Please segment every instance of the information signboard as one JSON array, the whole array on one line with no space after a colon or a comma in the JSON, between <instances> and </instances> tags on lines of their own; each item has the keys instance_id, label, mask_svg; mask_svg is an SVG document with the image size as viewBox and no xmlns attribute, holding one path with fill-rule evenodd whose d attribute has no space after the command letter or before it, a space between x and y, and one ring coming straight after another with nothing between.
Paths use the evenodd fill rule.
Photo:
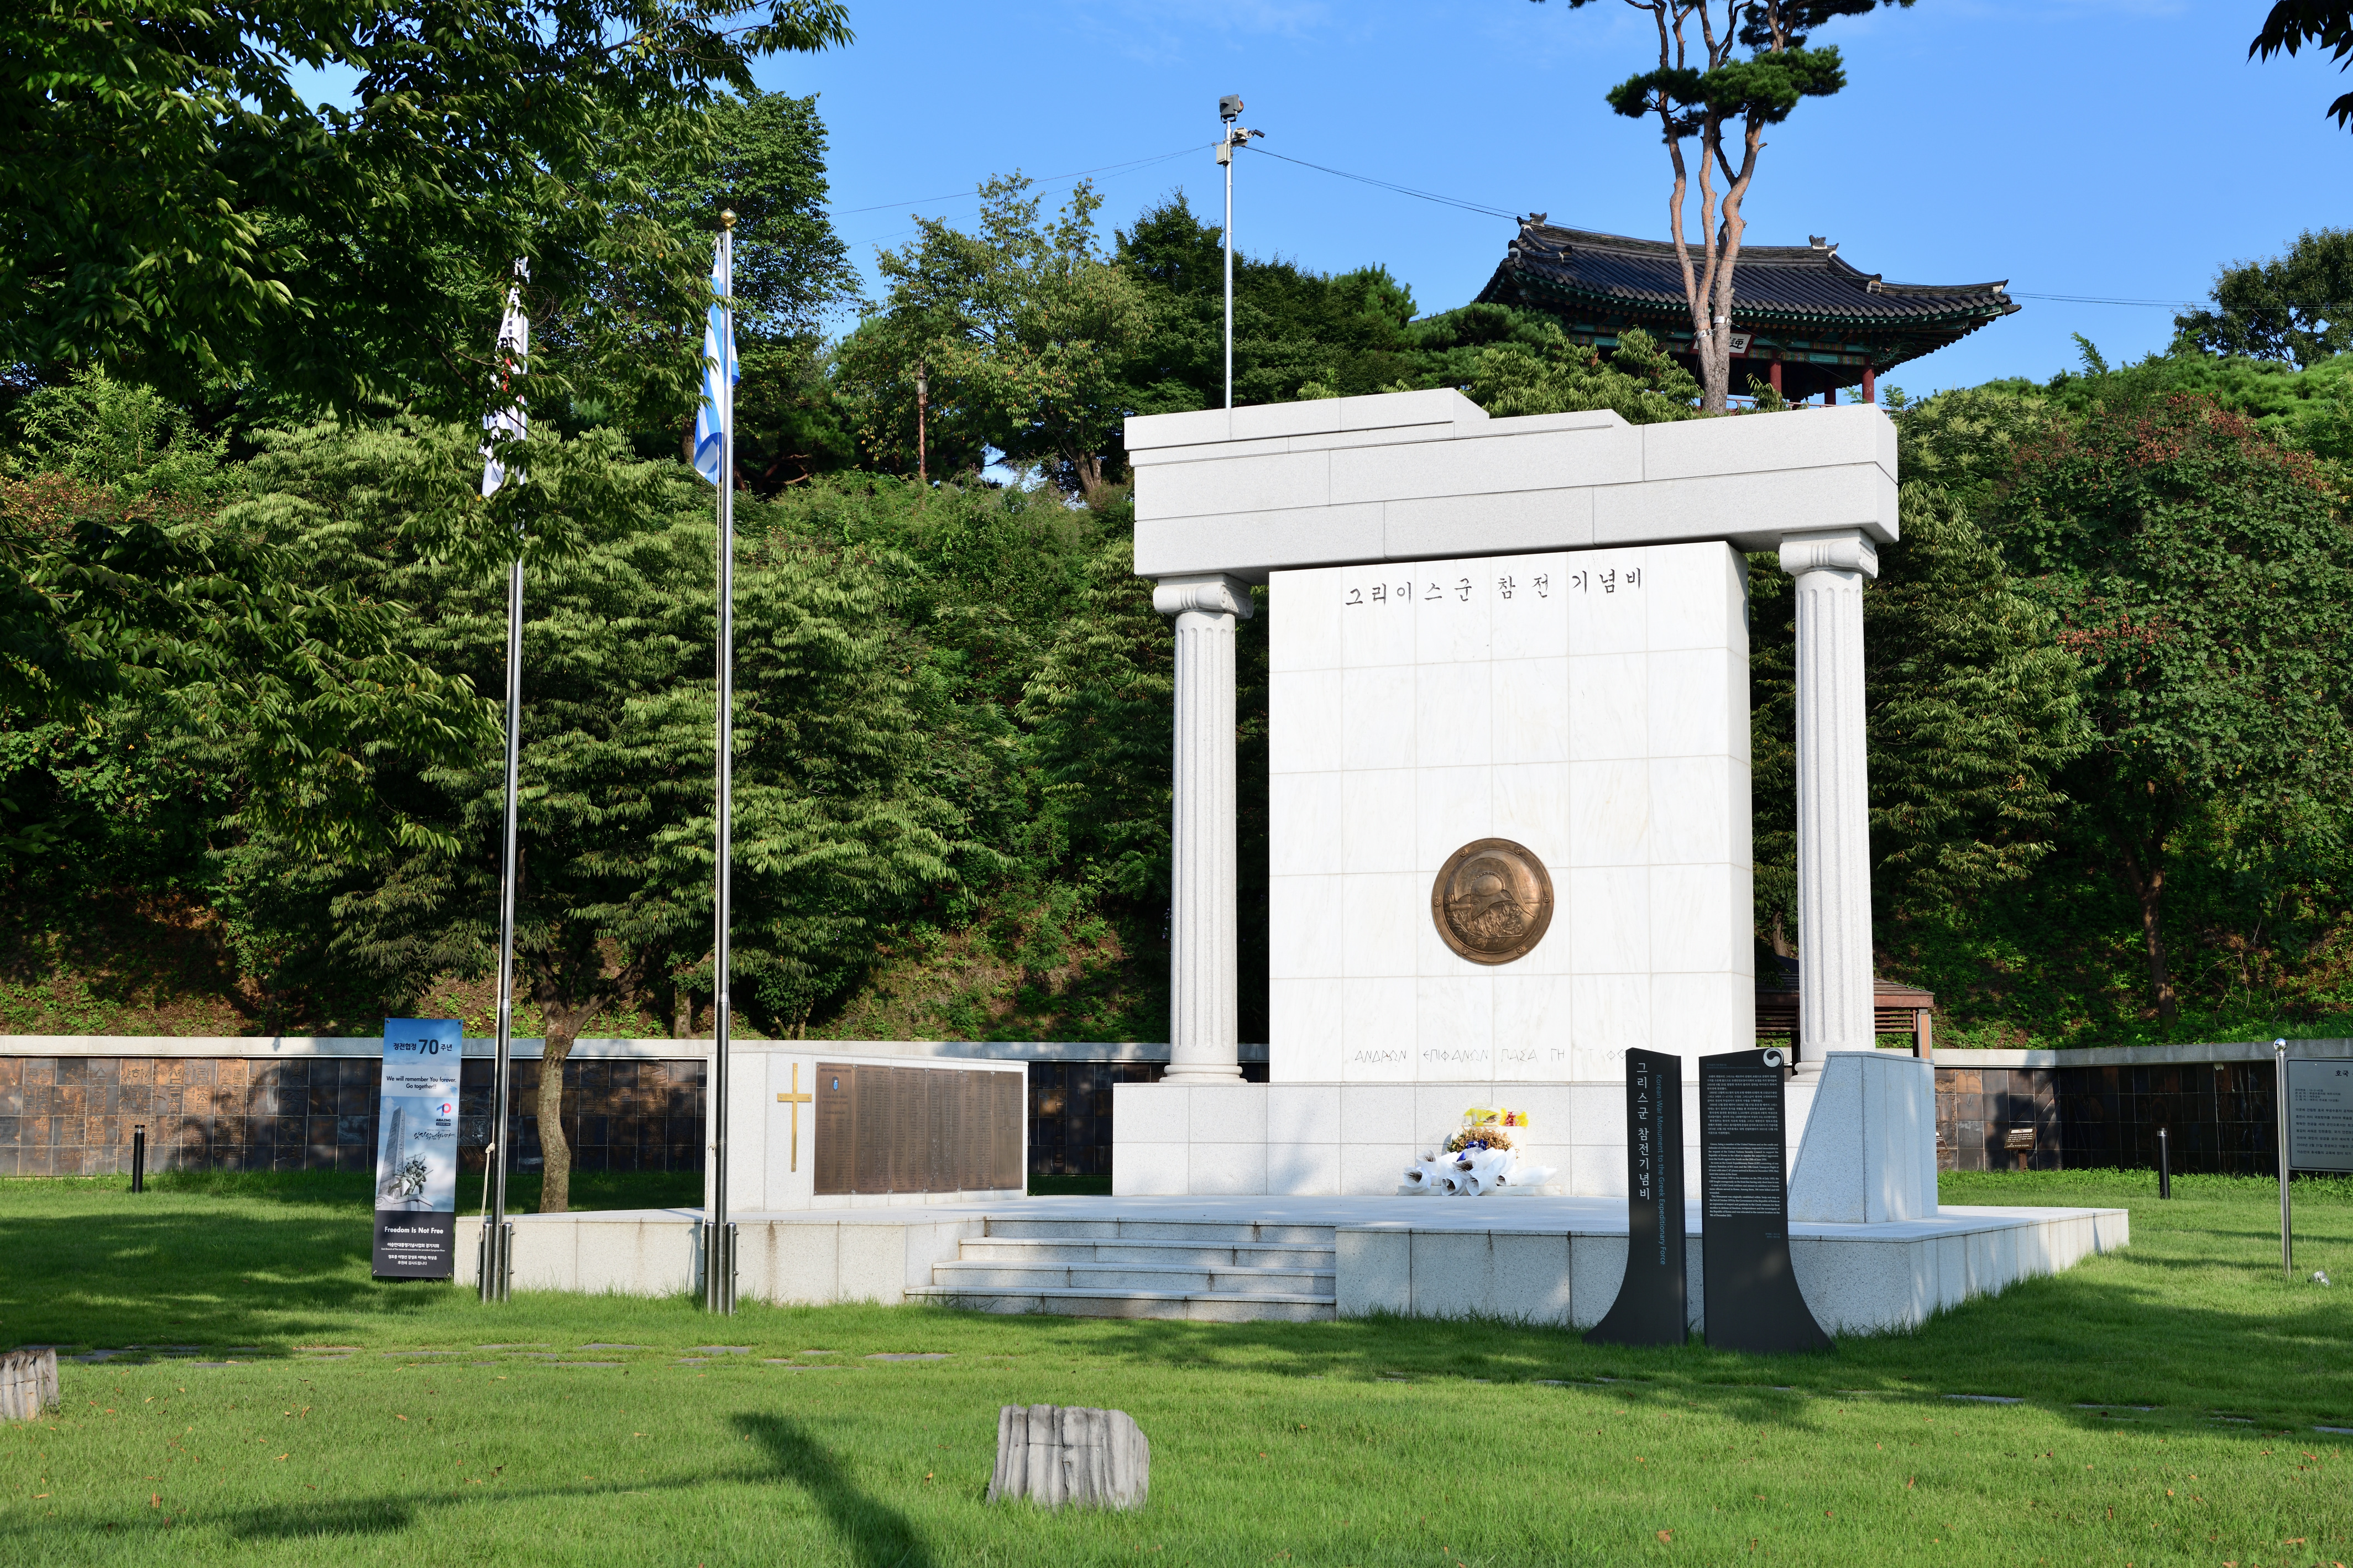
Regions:
<instances>
[{"instance_id":1,"label":"information signboard","mask_svg":"<svg viewBox=\"0 0 2353 1568\"><path fill-rule=\"evenodd\" d=\"M2353 1173L2353 1058L2287 1059L2289 1164L2295 1170Z\"/></svg>"},{"instance_id":2,"label":"information signboard","mask_svg":"<svg viewBox=\"0 0 2353 1568\"><path fill-rule=\"evenodd\" d=\"M462 1026L459 1020L386 1019L379 1107L373 1273L379 1278L453 1279L455 1271L455 1212Z\"/></svg>"},{"instance_id":3,"label":"information signboard","mask_svg":"<svg viewBox=\"0 0 2353 1568\"><path fill-rule=\"evenodd\" d=\"M1795 1279L1788 1242L1785 1078L1782 1052L1769 1048L1703 1057L1699 1063L1702 1176L1703 1282L1706 1342L1713 1348L1771 1353L1828 1349L1831 1343L1813 1317Z\"/></svg>"}]
</instances>

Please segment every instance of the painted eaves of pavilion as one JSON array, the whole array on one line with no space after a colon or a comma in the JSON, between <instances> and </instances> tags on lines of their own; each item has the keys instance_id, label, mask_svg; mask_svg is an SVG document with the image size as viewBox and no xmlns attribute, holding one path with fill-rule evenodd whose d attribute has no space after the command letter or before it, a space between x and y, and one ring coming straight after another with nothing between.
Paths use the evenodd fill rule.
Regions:
<instances>
[{"instance_id":1,"label":"painted eaves of pavilion","mask_svg":"<svg viewBox=\"0 0 2353 1568\"><path fill-rule=\"evenodd\" d=\"M1816 237L1807 247L1743 245L1734 272L1732 393L1746 394L1751 376L1796 402L1858 384L1872 400L1877 374L1950 343L2020 308L2000 282L1953 285L1901 284L1861 270L1839 257L1836 244ZM1572 340L1609 351L1625 328L1640 327L1692 367L1693 325L1672 244L1554 226L1539 213L1526 219L1479 299L1556 316ZM1694 266L1704 258L1694 244Z\"/></svg>"}]
</instances>

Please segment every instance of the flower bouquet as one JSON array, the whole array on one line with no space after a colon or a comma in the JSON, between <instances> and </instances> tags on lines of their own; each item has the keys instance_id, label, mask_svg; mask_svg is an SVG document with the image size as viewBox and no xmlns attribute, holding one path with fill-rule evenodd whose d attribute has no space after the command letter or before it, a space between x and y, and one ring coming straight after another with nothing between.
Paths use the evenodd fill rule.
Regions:
<instances>
[{"instance_id":1,"label":"flower bouquet","mask_svg":"<svg viewBox=\"0 0 2353 1568\"><path fill-rule=\"evenodd\" d=\"M1513 1132L1528 1127L1528 1115L1504 1108L1472 1107L1465 1110L1461 1126L1436 1149L1424 1151L1416 1163L1407 1168L1400 1191L1405 1194L1476 1196L1502 1191L1528 1192L1545 1186L1557 1173L1555 1169L1524 1161L1514 1147Z\"/></svg>"}]
</instances>

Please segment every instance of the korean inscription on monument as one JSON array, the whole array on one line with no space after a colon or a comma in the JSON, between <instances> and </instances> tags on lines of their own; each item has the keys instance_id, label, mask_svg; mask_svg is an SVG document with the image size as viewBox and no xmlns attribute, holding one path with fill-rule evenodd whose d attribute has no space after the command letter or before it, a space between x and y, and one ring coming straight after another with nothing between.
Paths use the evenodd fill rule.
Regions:
<instances>
[{"instance_id":1,"label":"korean inscription on monument","mask_svg":"<svg viewBox=\"0 0 2353 1568\"><path fill-rule=\"evenodd\" d=\"M1629 1191L1629 1232L1626 1268L1619 1293L1607 1316L1584 1336L1591 1343L1683 1344L1688 1339L1688 1300L1680 1058L1674 1055L1637 1049L1625 1053Z\"/></svg>"}]
</instances>

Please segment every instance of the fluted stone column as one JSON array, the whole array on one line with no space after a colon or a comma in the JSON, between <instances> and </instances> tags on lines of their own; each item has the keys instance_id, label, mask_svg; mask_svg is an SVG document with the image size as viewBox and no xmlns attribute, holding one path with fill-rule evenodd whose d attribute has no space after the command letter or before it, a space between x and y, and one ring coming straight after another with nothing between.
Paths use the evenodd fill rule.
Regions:
<instances>
[{"instance_id":1,"label":"fluted stone column","mask_svg":"<svg viewBox=\"0 0 2353 1568\"><path fill-rule=\"evenodd\" d=\"M1862 593L1878 566L1874 545L1859 529L1787 536L1780 547L1780 565L1796 582L1797 868L1801 989L1799 1026L1801 1063L1816 1070L1828 1052L1873 1049L1873 951L1865 721Z\"/></svg>"},{"instance_id":2,"label":"fluted stone column","mask_svg":"<svg viewBox=\"0 0 2353 1568\"><path fill-rule=\"evenodd\" d=\"M1235 635L1238 619L1252 615L1249 586L1239 577L1211 574L1159 579L1153 596L1156 612L1175 617L1175 742L1170 1000L1171 1058L1165 1082L1238 1081L1238 931L1235 753Z\"/></svg>"}]
</instances>

